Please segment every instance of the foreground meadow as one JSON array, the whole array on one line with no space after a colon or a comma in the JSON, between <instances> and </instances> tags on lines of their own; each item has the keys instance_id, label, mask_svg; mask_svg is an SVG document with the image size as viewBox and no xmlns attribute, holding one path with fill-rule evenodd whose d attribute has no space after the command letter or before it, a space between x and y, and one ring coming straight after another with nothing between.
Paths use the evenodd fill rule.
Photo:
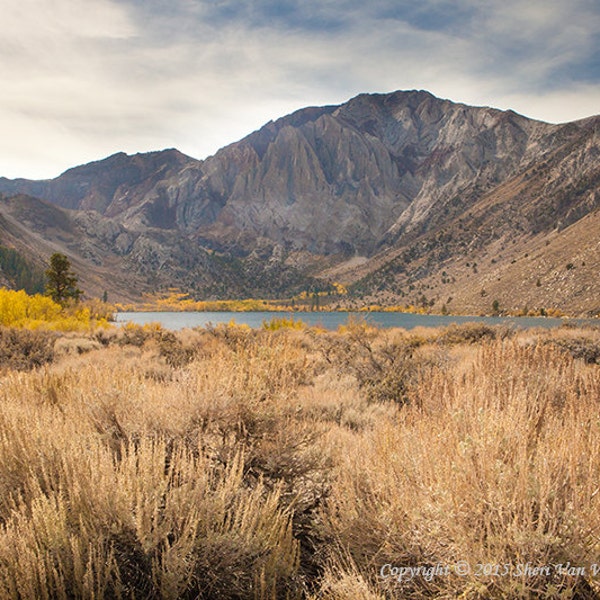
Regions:
<instances>
[{"instance_id":1,"label":"foreground meadow","mask_svg":"<svg viewBox=\"0 0 600 600\"><path fill-rule=\"evenodd\" d=\"M257 331L235 326L171 333L156 327L126 327L74 334L4 329L0 333L0 598L163 598L260 599L509 598L595 598L600 589L600 471L600 330L513 331L476 325L417 331L378 330L357 322L337 332L323 332L283 320Z\"/></svg>"}]
</instances>

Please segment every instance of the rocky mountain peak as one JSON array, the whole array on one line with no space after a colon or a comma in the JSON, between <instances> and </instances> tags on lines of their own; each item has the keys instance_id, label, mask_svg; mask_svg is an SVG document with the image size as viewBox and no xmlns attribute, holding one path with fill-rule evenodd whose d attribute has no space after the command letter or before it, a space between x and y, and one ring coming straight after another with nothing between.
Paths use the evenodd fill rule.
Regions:
<instances>
[{"instance_id":1,"label":"rocky mountain peak","mask_svg":"<svg viewBox=\"0 0 600 600\"><path fill-rule=\"evenodd\" d=\"M309 273L347 272L341 266L361 264L359 272L347 270L349 280L379 268L404 248L422 242L428 249L432 237L466 240L460 232L470 221L475 239L482 239L481 223L489 223L489 241L508 234L507 223L512 223L517 231L539 234L576 223L598 208L598 117L561 125L544 124L513 112L486 107L473 107L440 99L421 89L383 94L361 94L338 106L308 107L268 123L246 137L200 162L173 149L129 156L123 152L67 171L53 181L0 180L0 193L26 193L69 209L94 211L119 228L120 248L138 248L137 252L168 256L168 249L157 250L163 242L134 242L151 232L160 239L182 239L201 253L207 250L254 264L260 259ZM447 255L455 256L461 247L448 243ZM434 267L422 265L414 278L430 272ZM409 262L422 254L413 248L406 256ZM163 259L145 262L164 266Z\"/></svg>"}]
</instances>

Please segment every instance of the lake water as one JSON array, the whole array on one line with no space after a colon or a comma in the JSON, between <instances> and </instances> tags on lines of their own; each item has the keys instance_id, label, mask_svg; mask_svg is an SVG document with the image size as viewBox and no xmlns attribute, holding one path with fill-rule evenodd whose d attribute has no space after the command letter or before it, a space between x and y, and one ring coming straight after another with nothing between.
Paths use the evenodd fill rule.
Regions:
<instances>
[{"instance_id":1,"label":"lake water","mask_svg":"<svg viewBox=\"0 0 600 600\"><path fill-rule=\"evenodd\" d=\"M409 330L418 327L436 327L469 322L483 322L489 324L503 324L518 328L541 327L548 328L557 327L567 322L580 324L594 322L586 320L532 317L489 317L425 315L391 312L298 312L293 313L277 312L123 312L115 314L117 323L131 322L137 324L159 323L166 329L175 330L234 322L238 324L245 324L253 328L261 327L264 322L276 318L287 318L291 316L296 320L300 320L309 325L317 325L330 330L334 330L347 323L350 317L363 319L369 323L384 328L397 327Z\"/></svg>"}]
</instances>

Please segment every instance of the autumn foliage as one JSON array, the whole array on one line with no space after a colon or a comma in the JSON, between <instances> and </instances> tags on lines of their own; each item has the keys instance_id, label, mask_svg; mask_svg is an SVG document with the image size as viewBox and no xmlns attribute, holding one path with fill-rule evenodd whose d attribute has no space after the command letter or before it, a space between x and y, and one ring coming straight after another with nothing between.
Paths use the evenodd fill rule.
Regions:
<instances>
[{"instance_id":1,"label":"autumn foliage","mask_svg":"<svg viewBox=\"0 0 600 600\"><path fill-rule=\"evenodd\" d=\"M92 305L81 304L68 308L62 306L48 297L39 294L29 295L22 290L16 291L0 288L0 325L10 327L66 331L75 330L88 330L97 325L107 325L106 314L100 316L97 311L92 311Z\"/></svg>"}]
</instances>

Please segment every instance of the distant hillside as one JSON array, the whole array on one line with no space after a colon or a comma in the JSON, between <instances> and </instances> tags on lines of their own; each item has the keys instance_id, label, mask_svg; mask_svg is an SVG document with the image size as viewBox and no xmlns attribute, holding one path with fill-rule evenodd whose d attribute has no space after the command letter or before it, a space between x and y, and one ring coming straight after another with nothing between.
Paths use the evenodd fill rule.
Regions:
<instances>
[{"instance_id":1,"label":"distant hillside","mask_svg":"<svg viewBox=\"0 0 600 600\"><path fill-rule=\"evenodd\" d=\"M17 250L0 245L0 285L15 289L23 289L29 294L43 293L45 288L45 280L44 271L35 265Z\"/></svg>"},{"instance_id":2,"label":"distant hillside","mask_svg":"<svg viewBox=\"0 0 600 600\"><path fill-rule=\"evenodd\" d=\"M218 254L194 244L190 245L187 239L175 230L148 228L131 231L113 219L104 217L93 211L79 211L60 208L47 201L23 195L0 197L0 268L4 251L24 259L33 274L42 276L51 254L58 251L69 256L87 296L101 297L106 290L111 301L138 301L143 296L175 286L181 287L200 297L218 298L241 297L264 297L274 294L297 293L320 283L290 267L274 264L271 269L257 261L247 260L243 262L233 256ZM14 278L8 270L1 268L0 273L0 285L36 291L35 287L23 284L27 280Z\"/></svg>"},{"instance_id":3,"label":"distant hillside","mask_svg":"<svg viewBox=\"0 0 600 600\"><path fill-rule=\"evenodd\" d=\"M343 301L427 305L432 311L491 312L494 307L506 310L559 309L567 313L586 314L600 309L600 292L597 236L600 205L599 116L561 126L538 122L515 113L453 103L422 91L363 94L339 106L307 108L273 122L201 162L173 150L130 156L120 154L70 170L52 181L0 180L0 191L7 195L28 194L73 211L51 216L46 203L35 208L30 200L3 200L1 213L13 217L21 228L15 237L34 254L45 244L64 249L89 275L95 289L105 288L118 297L134 298L155 288L177 286L199 298L255 295L283 297L339 281L349 286L353 295ZM57 234L45 220L62 219L71 233Z\"/></svg>"}]
</instances>

